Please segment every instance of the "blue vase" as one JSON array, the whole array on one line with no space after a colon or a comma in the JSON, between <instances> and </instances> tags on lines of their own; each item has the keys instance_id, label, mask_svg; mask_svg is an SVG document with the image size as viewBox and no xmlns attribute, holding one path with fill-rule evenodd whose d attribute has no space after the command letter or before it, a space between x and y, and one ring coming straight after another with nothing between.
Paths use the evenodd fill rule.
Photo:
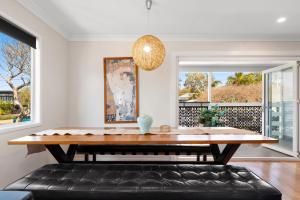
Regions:
<instances>
[{"instance_id":1,"label":"blue vase","mask_svg":"<svg viewBox=\"0 0 300 200\"><path fill-rule=\"evenodd\" d=\"M145 115L137 118L138 125L140 129L140 133L142 134L149 133L153 120L151 116Z\"/></svg>"}]
</instances>

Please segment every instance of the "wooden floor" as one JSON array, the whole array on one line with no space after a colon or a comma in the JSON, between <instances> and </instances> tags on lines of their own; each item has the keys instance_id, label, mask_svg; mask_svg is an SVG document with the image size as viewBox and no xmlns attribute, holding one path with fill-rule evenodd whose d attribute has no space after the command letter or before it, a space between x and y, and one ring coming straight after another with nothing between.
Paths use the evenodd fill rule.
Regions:
<instances>
[{"instance_id":1,"label":"wooden floor","mask_svg":"<svg viewBox=\"0 0 300 200\"><path fill-rule=\"evenodd\" d=\"M283 196L283 200L300 200L300 162L263 162L262 161L256 162L250 161L252 162L232 162L229 164L243 166L251 170L259 176L274 186L282 192Z\"/></svg>"}]
</instances>

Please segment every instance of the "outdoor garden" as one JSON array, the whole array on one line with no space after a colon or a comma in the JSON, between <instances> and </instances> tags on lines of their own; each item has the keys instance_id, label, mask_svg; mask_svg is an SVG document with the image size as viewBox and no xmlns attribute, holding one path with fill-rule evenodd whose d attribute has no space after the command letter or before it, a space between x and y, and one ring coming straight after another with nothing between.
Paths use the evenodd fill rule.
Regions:
<instances>
[{"instance_id":1,"label":"outdoor garden","mask_svg":"<svg viewBox=\"0 0 300 200\"><path fill-rule=\"evenodd\" d=\"M31 99L31 91L30 87L31 81L31 48L27 45L12 38L0 32L0 125L4 125L13 123L30 121Z\"/></svg>"}]
</instances>

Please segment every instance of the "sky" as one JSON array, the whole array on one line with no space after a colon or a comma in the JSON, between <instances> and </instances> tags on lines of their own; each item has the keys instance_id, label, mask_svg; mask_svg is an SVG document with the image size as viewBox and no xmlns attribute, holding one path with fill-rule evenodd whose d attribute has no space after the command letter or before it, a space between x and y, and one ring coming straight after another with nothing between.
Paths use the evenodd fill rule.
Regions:
<instances>
[{"instance_id":1,"label":"sky","mask_svg":"<svg viewBox=\"0 0 300 200\"><path fill-rule=\"evenodd\" d=\"M2 48L4 44L9 43L13 43L18 41L13 38L1 32L0 33L0 66L6 67L5 66L5 60L4 60ZM0 77L0 91L11 91L11 89L4 80ZM0 73L2 74L6 74L7 72L0 67ZM22 82L19 80L17 80L13 82L17 85L20 85Z\"/></svg>"}]
</instances>

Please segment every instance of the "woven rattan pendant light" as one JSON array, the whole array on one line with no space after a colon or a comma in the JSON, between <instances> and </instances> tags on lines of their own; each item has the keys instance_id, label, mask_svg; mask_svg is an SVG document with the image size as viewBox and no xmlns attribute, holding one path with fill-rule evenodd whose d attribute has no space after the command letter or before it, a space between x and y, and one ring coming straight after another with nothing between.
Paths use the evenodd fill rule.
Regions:
<instances>
[{"instance_id":1,"label":"woven rattan pendant light","mask_svg":"<svg viewBox=\"0 0 300 200\"><path fill-rule=\"evenodd\" d=\"M163 44L160 39L152 35L145 35L137 39L133 46L132 53L135 64L141 68L147 71L151 71L157 68L163 63L165 56L165 49ZM146 0L146 6L149 12L150 8L151 10L152 1L153 0Z\"/></svg>"}]
</instances>

